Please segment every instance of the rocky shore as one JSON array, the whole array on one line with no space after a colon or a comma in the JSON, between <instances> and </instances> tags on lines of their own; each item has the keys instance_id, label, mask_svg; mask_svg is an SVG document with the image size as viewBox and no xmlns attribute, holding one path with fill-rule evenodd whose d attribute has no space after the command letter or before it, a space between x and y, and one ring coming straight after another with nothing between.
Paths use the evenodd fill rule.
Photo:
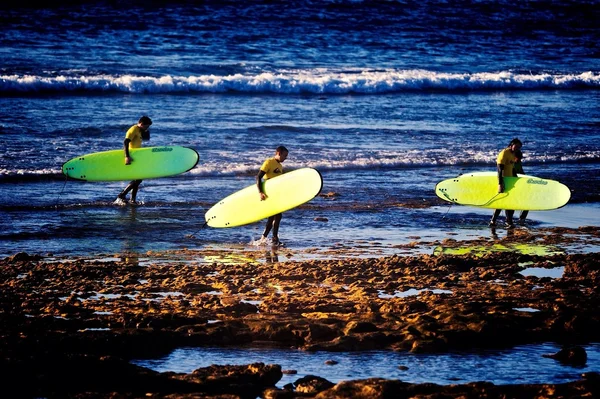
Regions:
<instances>
[{"instance_id":1,"label":"rocky shore","mask_svg":"<svg viewBox=\"0 0 600 399\"><path fill-rule=\"evenodd\" d=\"M131 364L130 359L159 357L182 346L252 346L293 347L308 351L343 351L384 350L434 353L473 348L504 348L526 343L559 342L565 349L551 356L557 361L578 365L587 360L582 344L600 341L600 253L532 255L516 251L467 253L463 255L422 255L264 263L243 260L244 254L238 254L237 261L210 260L205 252L183 251L166 261L164 254L148 253L146 262L128 258L55 259L49 256L19 253L0 261L1 397L90 398L397 398L404 397L443 398L447 397L526 398L600 397L600 375L594 372L582 374L580 380L564 384L500 385L484 382L458 385L412 384L396 380L374 379L330 383L325 376L306 376L280 389L275 387L283 372L279 365L211 366L187 374L168 372L160 373ZM534 235L525 231L504 239L507 246L512 242L546 245L598 244L598 228L571 230L557 229ZM527 267L552 268L565 267L561 278L526 276L520 273ZM411 289L422 290L418 295L402 297L395 294ZM430 244L454 247L466 244L449 241ZM472 242L468 245L491 246L491 242ZM533 308L536 312L522 312L519 308Z\"/></svg>"}]
</instances>

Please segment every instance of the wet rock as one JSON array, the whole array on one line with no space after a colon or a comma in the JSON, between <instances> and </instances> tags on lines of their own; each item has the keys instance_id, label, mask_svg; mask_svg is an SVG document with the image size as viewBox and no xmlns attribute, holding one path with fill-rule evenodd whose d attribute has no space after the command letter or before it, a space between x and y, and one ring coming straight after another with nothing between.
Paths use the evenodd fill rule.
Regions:
<instances>
[{"instance_id":1,"label":"wet rock","mask_svg":"<svg viewBox=\"0 0 600 399\"><path fill-rule=\"evenodd\" d=\"M279 365L266 365L262 363L253 363L255 364L236 366L229 365L221 366L212 366L195 370L190 374L180 376L177 378L200 385L203 391L211 393L232 393L240 395L244 397L257 397L266 387L274 387L276 383L280 380L283 374Z\"/></svg>"},{"instance_id":2,"label":"wet rock","mask_svg":"<svg viewBox=\"0 0 600 399\"><path fill-rule=\"evenodd\" d=\"M587 362L587 353L583 347L577 346L569 347L563 348L558 352L554 354L546 354L541 356L551 358L556 360L562 363L577 366L584 366Z\"/></svg>"},{"instance_id":3,"label":"wet rock","mask_svg":"<svg viewBox=\"0 0 600 399\"><path fill-rule=\"evenodd\" d=\"M336 385L323 378L316 376L312 375L308 375L304 377L299 379L294 382L295 391L299 393L314 395L325 390L326 390Z\"/></svg>"},{"instance_id":4,"label":"wet rock","mask_svg":"<svg viewBox=\"0 0 600 399\"><path fill-rule=\"evenodd\" d=\"M15 254L4 259L8 262L11 263L15 262L36 261L42 259L42 256L38 255L29 255L29 254L25 252L22 252Z\"/></svg>"},{"instance_id":5,"label":"wet rock","mask_svg":"<svg viewBox=\"0 0 600 399\"><path fill-rule=\"evenodd\" d=\"M280 373L261 368L208 369L203 377L130 369L125 359L166 355L176 348L186 346L244 346L255 345L331 351L361 351L374 349L436 353L479 347L493 348L540 342L599 342L600 336L599 254L537 256L489 253L482 257L440 256L396 256L367 259L335 259L269 264L250 262L239 264L149 261L144 267L109 261L98 262L81 259L46 262L36 256L18 254L0 261L0 372L10 388L16 389L16 375L41 384L28 384L38 397L62 396L53 379L70 387L74 396L109 388L116 392L138 392L135 383L144 381L144 395L153 389L186 396L198 389L213 378L227 382L224 369L240 378L232 385L257 395L306 395L289 389L279 390L270 385ZM514 385L511 389L483 383L440 387L432 384L409 384L375 379L332 386L318 391L321 397L359 397L386 391L386 397L428 395L479 397L484 392L491 397L541 397L556 389L556 385ZM531 267L565 266L565 274L559 279L528 278L521 275L523 261ZM588 393L598 386L598 379L590 372L584 380L560 386L565 395ZM570 347L548 357L574 365L587 364L585 351ZM55 369L73 373L67 381ZM524 312L516 309L534 307L539 312ZM82 364L91 371L82 377ZM113 385L100 383L113 377ZM191 251L177 256L197 256ZM412 289L417 294L403 296ZM447 244L461 244L448 239Z\"/></svg>"},{"instance_id":6,"label":"wet rock","mask_svg":"<svg viewBox=\"0 0 600 399\"><path fill-rule=\"evenodd\" d=\"M310 323L308 327L308 335L305 341L314 343L316 342L329 341L337 337L340 333L338 329L334 327L321 323Z\"/></svg>"},{"instance_id":7,"label":"wet rock","mask_svg":"<svg viewBox=\"0 0 600 399\"><path fill-rule=\"evenodd\" d=\"M285 374L292 375L297 374L297 370L289 369L291 370L282 370L282 373Z\"/></svg>"},{"instance_id":8,"label":"wet rock","mask_svg":"<svg viewBox=\"0 0 600 399\"><path fill-rule=\"evenodd\" d=\"M290 389L285 389L269 388L265 389L262 393L261 398L266 399L292 399L298 397L293 391L293 386L290 387Z\"/></svg>"},{"instance_id":9,"label":"wet rock","mask_svg":"<svg viewBox=\"0 0 600 399\"><path fill-rule=\"evenodd\" d=\"M344 330L344 334L349 335L349 334L364 333L374 332L378 331L377 326L370 322L352 321L346 325Z\"/></svg>"},{"instance_id":10,"label":"wet rock","mask_svg":"<svg viewBox=\"0 0 600 399\"><path fill-rule=\"evenodd\" d=\"M349 381L342 382L327 390L318 394L315 398L322 399L341 399L346 398L363 399L396 398L407 397L406 387L411 384L403 383L399 381L379 379L374 378L365 380Z\"/></svg>"},{"instance_id":11,"label":"wet rock","mask_svg":"<svg viewBox=\"0 0 600 399\"><path fill-rule=\"evenodd\" d=\"M264 320L258 319L247 322L256 340L263 341L270 341L275 342L288 343L292 345L296 345L301 342L295 330L296 327L291 323L283 322L278 322L271 320Z\"/></svg>"},{"instance_id":12,"label":"wet rock","mask_svg":"<svg viewBox=\"0 0 600 399\"><path fill-rule=\"evenodd\" d=\"M333 192L327 192L329 193L319 194L320 197L326 198L330 198L339 197L340 195L339 193Z\"/></svg>"}]
</instances>

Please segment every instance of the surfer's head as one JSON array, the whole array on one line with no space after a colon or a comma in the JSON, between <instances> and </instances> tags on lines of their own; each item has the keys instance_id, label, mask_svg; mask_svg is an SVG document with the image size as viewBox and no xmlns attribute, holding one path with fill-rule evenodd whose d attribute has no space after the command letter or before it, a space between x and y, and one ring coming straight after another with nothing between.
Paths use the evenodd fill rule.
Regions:
<instances>
[{"instance_id":1,"label":"surfer's head","mask_svg":"<svg viewBox=\"0 0 600 399\"><path fill-rule=\"evenodd\" d=\"M289 153L289 152L286 147L282 146L278 146L280 147L277 147L275 153L275 158L280 162L284 162L287 157Z\"/></svg>"},{"instance_id":2,"label":"surfer's head","mask_svg":"<svg viewBox=\"0 0 600 399\"><path fill-rule=\"evenodd\" d=\"M151 124L152 126L152 120L147 116L142 116L139 120L138 122L138 126L141 130L142 140L146 140L144 141L150 140L150 133L149 128Z\"/></svg>"},{"instance_id":3,"label":"surfer's head","mask_svg":"<svg viewBox=\"0 0 600 399\"><path fill-rule=\"evenodd\" d=\"M147 116L143 116L139 119L138 124L141 125L149 127L151 124L152 126L152 120Z\"/></svg>"},{"instance_id":4,"label":"surfer's head","mask_svg":"<svg viewBox=\"0 0 600 399\"><path fill-rule=\"evenodd\" d=\"M522 142L517 138L513 138L510 142L508 148L510 148L514 153L522 148Z\"/></svg>"}]
</instances>

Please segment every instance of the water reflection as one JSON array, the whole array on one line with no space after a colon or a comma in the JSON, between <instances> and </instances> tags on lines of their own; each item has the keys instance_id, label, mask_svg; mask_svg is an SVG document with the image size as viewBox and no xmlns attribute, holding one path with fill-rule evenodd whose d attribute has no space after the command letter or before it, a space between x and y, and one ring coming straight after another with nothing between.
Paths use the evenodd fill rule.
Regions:
<instances>
[{"instance_id":1,"label":"water reflection","mask_svg":"<svg viewBox=\"0 0 600 399\"><path fill-rule=\"evenodd\" d=\"M273 250L267 251L266 250L265 255L266 263L278 263L279 261L279 257L276 249L271 249Z\"/></svg>"},{"instance_id":2,"label":"water reflection","mask_svg":"<svg viewBox=\"0 0 600 399\"><path fill-rule=\"evenodd\" d=\"M120 261L126 265L131 266L139 266L139 254L135 252L128 252L126 249L125 253L121 254L120 259Z\"/></svg>"},{"instance_id":3,"label":"water reflection","mask_svg":"<svg viewBox=\"0 0 600 399\"><path fill-rule=\"evenodd\" d=\"M382 291L379 291L378 297L384 299L395 298L393 297L400 298L404 298L412 296L416 296L423 292L430 292L434 294L452 294L452 291L448 290L427 288L425 289L416 289L412 288L405 291L397 291L392 294L388 294Z\"/></svg>"}]
</instances>

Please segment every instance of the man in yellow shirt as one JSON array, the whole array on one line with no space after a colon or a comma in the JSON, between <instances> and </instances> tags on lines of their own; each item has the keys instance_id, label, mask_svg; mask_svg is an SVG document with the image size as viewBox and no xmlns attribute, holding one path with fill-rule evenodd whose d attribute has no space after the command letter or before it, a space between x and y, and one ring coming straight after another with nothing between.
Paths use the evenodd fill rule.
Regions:
<instances>
[{"instance_id":1,"label":"man in yellow shirt","mask_svg":"<svg viewBox=\"0 0 600 399\"><path fill-rule=\"evenodd\" d=\"M264 161L256 177L257 185L261 201L268 200L267 195L263 192L262 183L263 176L265 180L281 175L283 172L283 167L281 163L285 161L289 153L285 146L276 147L275 156ZM269 217L264 231L262 235L262 240L266 240L271 228L273 231L272 240L272 244L276 246L282 245L279 239L278 234L280 222L282 218L282 213Z\"/></svg>"},{"instance_id":2,"label":"man in yellow shirt","mask_svg":"<svg viewBox=\"0 0 600 399\"><path fill-rule=\"evenodd\" d=\"M505 189L504 177L513 177L517 176L514 167L516 162L518 162L517 153L522 149L522 143L518 138L514 138L509 144L507 148L503 149L499 154L497 158L497 164L498 180L499 184L498 189L498 193L503 193ZM505 210L506 218L506 225L508 229L514 227L513 220L514 210ZM496 209L490 222L490 226L495 226L497 218L501 214L501 209Z\"/></svg>"},{"instance_id":3,"label":"man in yellow shirt","mask_svg":"<svg viewBox=\"0 0 600 399\"><path fill-rule=\"evenodd\" d=\"M149 128L152 124L152 120L147 116L142 116L139 120L137 124L132 126L127 132L124 142L125 165L130 165L134 160L131 156L129 150L135 148L142 148L142 140L149 140ZM139 186L143 180L133 180L128 185L118 196L117 201L127 202L126 196L131 190L131 198L129 202L137 205L136 198Z\"/></svg>"}]
</instances>

